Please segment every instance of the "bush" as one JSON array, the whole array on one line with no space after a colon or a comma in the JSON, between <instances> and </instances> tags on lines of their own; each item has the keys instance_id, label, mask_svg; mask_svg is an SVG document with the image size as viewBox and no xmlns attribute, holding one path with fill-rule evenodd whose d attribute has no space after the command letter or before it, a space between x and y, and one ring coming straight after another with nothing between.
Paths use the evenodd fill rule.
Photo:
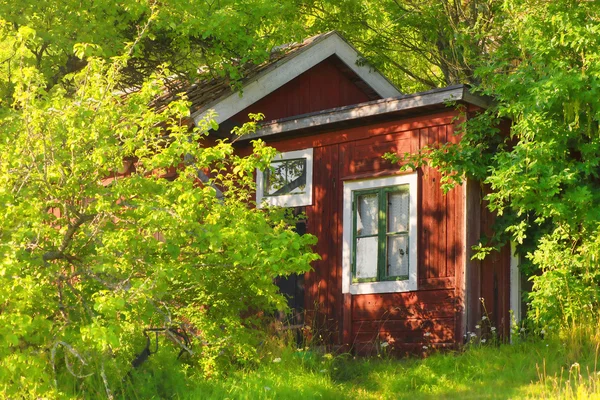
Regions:
<instances>
[{"instance_id":1,"label":"bush","mask_svg":"<svg viewBox=\"0 0 600 400\"><path fill-rule=\"evenodd\" d=\"M46 397L68 392L90 397L101 388L104 395L116 394L131 369L131 363L146 346L145 328L161 328L158 360L174 359L181 350L183 363L174 369L172 378L181 379L193 368L196 375L218 376L233 365L249 365L257 360L256 346L262 338L262 311L286 306L273 281L274 276L307 271L316 256L309 249L315 237L295 234L292 221L283 210L260 210L252 207L254 170L268 166L274 151L258 141L251 156L237 157L230 142L219 142L209 147L203 144L205 134L214 123L208 119L192 130L184 122L189 116L189 103L176 100L160 112L148 106L162 88L160 77L145 84L140 90L123 97L113 91L122 59L112 64L89 58L87 68L71 78L73 94L58 89L48 93L35 71L16 87L16 106L4 112L0 141L0 301L0 390L3 397ZM177 166L178 174L169 179L162 178ZM251 123L241 133L253 128Z\"/></svg>"},{"instance_id":2,"label":"bush","mask_svg":"<svg viewBox=\"0 0 600 400\"><path fill-rule=\"evenodd\" d=\"M575 323L587 323L598 318L598 307L600 303L600 269L597 268L599 251L598 232L583 238L575 245L567 240L557 231L553 235L549 235L541 239L538 247L531 256L531 260L541 269L541 274L532 277L533 285L533 290L529 295L531 310L529 317L540 326L559 325L568 328Z\"/></svg>"}]
</instances>

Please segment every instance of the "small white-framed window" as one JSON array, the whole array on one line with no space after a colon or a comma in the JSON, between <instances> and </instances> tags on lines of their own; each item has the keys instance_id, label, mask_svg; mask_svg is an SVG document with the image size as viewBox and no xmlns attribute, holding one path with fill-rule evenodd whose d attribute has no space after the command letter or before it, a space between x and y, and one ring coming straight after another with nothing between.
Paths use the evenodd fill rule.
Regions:
<instances>
[{"instance_id":1,"label":"small white-framed window","mask_svg":"<svg viewBox=\"0 0 600 400\"><path fill-rule=\"evenodd\" d=\"M417 173L348 182L344 182L343 217L343 264L342 289L344 293L361 294L401 292L417 290Z\"/></svg>"},{"instance_id":2,"label":"small white-framed window","mask_svg":"<svg viewBox=\"0 0 600 400\"><path fill-rule=\"evenodd\" d=\"M313 152L312 148L280 153L271 161L271 168L264 171L257 170L257 179L256 200L258 208L264 205L286 207L292 207L312 205Z\"/></svg>"}]
</instances>

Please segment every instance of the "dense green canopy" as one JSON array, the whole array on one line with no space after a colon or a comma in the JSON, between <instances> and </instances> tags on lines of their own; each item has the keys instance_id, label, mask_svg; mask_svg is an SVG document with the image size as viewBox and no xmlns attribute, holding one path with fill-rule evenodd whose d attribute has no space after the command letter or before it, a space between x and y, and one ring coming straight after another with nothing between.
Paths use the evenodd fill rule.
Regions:
<instances>
[{"instance_id":1,"label":"dense green canopy","mask_svg":"<svg viewBox=\"0 0 600 400\"><path fill-rule=\"evenodd\" d=\"M234 80L239 78L238 67L246 63L263 61L273 46L288 42L295 35L292 24L295 7L288 2L274 2L259 0L244 0L192 1L172 0L162 1L130 0L117 2L104 0L67 0L45 1L24 0L18 2L3 0L0 4L0 69L0 93L5 100L20 78L23 66L31 66L42 73L49 88L62 82L63 78L70 73L80 71L86 64L86 57L91 55L107 59L121 55L128 46L136 42L126 66L122 69L119 85L126 87L138 86L161 66L167 64L172 72L193 78L198 72L199 67L208 66L213 75L228 75ZM293 28L281 30L284 25Z\"/></svg>"}]
</instances>

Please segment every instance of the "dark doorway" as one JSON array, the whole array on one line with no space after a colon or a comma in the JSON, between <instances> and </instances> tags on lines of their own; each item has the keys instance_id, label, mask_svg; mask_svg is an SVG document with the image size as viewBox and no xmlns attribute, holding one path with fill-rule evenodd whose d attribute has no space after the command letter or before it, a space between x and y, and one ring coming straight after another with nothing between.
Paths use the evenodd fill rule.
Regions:
<instances>
[{"instance_id":1,"label":"dark doorway","mask_svg":"<svg viewBox=\"0 0 600 400\"><path fill-rule=\"evenodd\" d=\"M304 320L304 274L292 274L285 277L277 277L275 282L282 294L286 297L289 308L289 314L281 316L288 325L299 325L303 324ZM306 233L306 220L301 220L296 223L295 229L298 234L303 235ZM297 211L298 214L304 211L303 209Z\"/></svg>"}]
</instances>

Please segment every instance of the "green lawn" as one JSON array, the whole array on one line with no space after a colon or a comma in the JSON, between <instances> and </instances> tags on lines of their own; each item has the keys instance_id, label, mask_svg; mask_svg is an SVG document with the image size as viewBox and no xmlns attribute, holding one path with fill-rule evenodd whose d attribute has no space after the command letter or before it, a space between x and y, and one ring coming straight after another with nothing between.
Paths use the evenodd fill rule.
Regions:
<instances>
[{"instance_id":1,"label":"green lawn","mask_svg":"<svg viewBox=\"0 0 600 400\"><path fill-rule=\"evenodd\" d=\"M319 355L312 351L276 350L265 354L263 363L256 368L238 371L220 379L198 380L181 378L181 382L171 382L172 388L160 387L160 376L146 376L146 385L158 385L157 392L172 394L174 398L204 399L379 399L500 398L600 398L595 364L598 345L594 335L575 335L568 339L538 340L498 346L473 346L460 353L433 353L427 359L393 359L385 357L356 359L349 355Z\"/></svg>"}]
</instances>

